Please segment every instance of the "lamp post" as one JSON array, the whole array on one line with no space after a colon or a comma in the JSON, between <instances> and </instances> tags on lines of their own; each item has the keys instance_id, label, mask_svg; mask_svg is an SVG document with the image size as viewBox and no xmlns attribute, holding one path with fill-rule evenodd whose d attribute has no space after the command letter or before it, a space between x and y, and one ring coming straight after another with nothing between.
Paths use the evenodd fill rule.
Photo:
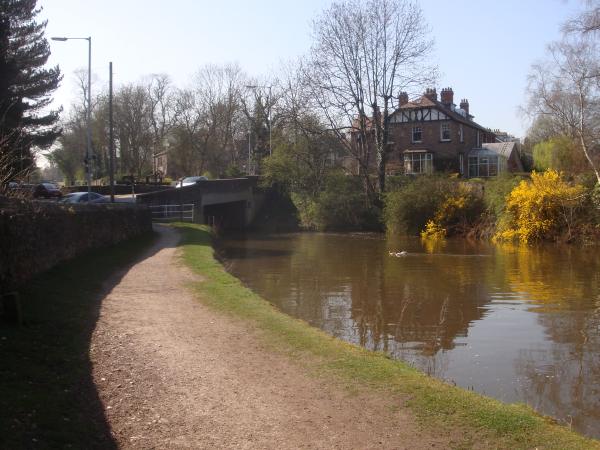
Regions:
<instances>
[{"instance_id":1,"label":"lamp post","mask_svg":"<svg viewBox=\"0 0 600 450\"><path fill-rule=\"evenodd\" d=\"M247 175L252 175L251 170L251 128L249 123L248 134L248 158Z\"/></svg>"},{"instance_id":2,"label":"lamp post","mask_svg":"<svg viewBox=\"0 0 600 450\"><path fill-rule=\"evenodd\" d=\"M271 112L271 107L270 103L271 99L271 93L272 85L247 85L244 87L251 89L264 88L268 88L269 92L269 94L267 98L268 110L268 115L267 119L269 131L269 154L271 157L272 153L272 147Z\"/></svg>"},{"instance_id":3,"label":"lamp post","mask_svg":"<svg viewBox=\"0 0 600 450\"><path fill-rule=\"evenodd\" d=\"M91 121L91 36L89 37L51 37L51 39L55 41L80 40L88 40L88 74L86 118L87 138L86 154L85 158L86 176L88 191L88 200L91 189L92 166Z\"/></svg>"}]
</instances>

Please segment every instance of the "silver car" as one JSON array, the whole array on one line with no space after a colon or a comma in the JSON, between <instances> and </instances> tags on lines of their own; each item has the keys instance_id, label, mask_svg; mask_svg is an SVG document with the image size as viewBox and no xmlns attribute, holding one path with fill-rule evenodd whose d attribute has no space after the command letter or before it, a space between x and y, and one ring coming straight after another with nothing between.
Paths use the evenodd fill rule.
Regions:
<instances>
[{"instance_id":1,"label":"silver car","mask_svg":"<svg viewBox=\"0 0 600 450\"><path fill-rule=\"evenodd\" d=\"M90 192L88 197L88 192L76 192L65 195L59 202L64 203L94 203L92 204L101 203L108 203L109 199L102 195L95 192Z\"/></svg>"},{"instance_id":2,"label":"silver car","mask_svg":"<svg viewBox=\"0 0 600 450\"><path fill-rule=\"evenodd\" d=\"M191 177L186 177L182 179L177 183L175 187L178 188L194 185L195 184L202 181L206 181L209 179L205 176L189 176Z\"/></svg>"}]
</instances>

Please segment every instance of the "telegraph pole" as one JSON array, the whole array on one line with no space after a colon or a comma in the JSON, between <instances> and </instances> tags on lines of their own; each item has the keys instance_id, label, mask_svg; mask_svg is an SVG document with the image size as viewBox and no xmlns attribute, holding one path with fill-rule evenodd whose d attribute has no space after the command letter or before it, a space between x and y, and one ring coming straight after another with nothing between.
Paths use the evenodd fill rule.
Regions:
<instances>
[{"instance_id":1,"label":"telegraph pole","mask_svg":"<svg viewBox=\"0 0 600 450\"><path fill-rule=\"evenodd\" d=\"M110 193L111 203L115 203L114 194L114 145L113 122L113 73L112 62L109 62L109 173Z\"/></svg>"}]
</instances>

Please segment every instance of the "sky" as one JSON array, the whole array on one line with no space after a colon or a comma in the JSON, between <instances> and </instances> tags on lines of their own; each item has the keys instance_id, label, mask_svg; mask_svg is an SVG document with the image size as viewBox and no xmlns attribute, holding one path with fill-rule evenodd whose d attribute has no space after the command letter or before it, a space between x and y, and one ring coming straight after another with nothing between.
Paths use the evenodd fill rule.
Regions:
<instances>
[{"instance_id":1,"label":"sky","mask_svg":"<svg viewBox=\"0 0 600 450\"><path fill-rule=\"evenodd\" d=\"M236 63L252 77L263 78L277 73L282 64L306 53L311 45L311 21L331 4L331 0L230 0L226 2L217 0L37 0L43 10L39 18L48 20L45 36L92 37L92 56L93 90L107 83L109 61L113 61L114 85L138 81L149 74L167 73L178 87L183 87L190 83L194 74L205 64ZM526 102L527 75L532 64L544 57L547 44L560 38L560 24L581 10L582 2L578 0L452 0L421 0L420 4L435 42L432 62L438 65L441 76L435 88L452 87L457 105L463 97L469 100L471 113L479 124L523 137L530 123L519 110ZM87 41L50 42L52 54L48 64L60 66L64 76L63 84L54 94L56 106L64 105L66 111L76 96L75 70L87 68Z\"/></svg>"}]
</instances>

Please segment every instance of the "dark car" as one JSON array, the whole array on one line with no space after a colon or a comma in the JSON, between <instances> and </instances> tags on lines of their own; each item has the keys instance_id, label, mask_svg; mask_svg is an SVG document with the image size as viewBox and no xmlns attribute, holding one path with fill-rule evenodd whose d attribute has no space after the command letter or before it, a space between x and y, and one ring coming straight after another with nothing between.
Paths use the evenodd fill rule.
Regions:
<instances>
[{"instance_id":1,"label":"dark car","mask_svg":"<svg viewBox=\"0 0 600 450\"><path fill-rule=\"evenodd\" d=\"M33 198L45 198L47 199L52 198L62 198L62 193L59 188L55 185L51 183L40 183L35 185L33 189Z\"/></svg>"},{"instance_id":2,"label":"dark car","mask_svg":"<svg viewBox=\"0 0 600 450\"><path fill-rule=\"evenodd\" d=\"M102 195L95 192L90 192L88 195L88 192L76 192L65 195L60 201L62 203L90 203L94 204L101 203L108 203L109 199Z\"/></svg>"}]
</instances>

